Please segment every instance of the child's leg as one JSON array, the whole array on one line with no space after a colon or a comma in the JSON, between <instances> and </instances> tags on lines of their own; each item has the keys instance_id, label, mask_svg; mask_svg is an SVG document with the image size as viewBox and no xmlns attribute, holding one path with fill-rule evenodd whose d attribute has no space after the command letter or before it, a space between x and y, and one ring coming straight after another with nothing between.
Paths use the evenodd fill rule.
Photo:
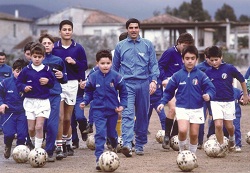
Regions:
<instances>
[{"instance_id":1,"label":"child's leg","mask_svg":"<svg viewBox=\"0 0 250 173\"><path fill-rule=\"evenodd\" d=\"M200 124L196 124L192 123L191 125L190 123L190 132L189 130L190 142L189 149L191 152L196 153L198 141L198 137Z\"/></svg>"},{"instance_id":2,"label":"child's leg","mask_svg":"<svg viewBox=\"0 0 250 173\"><path fill-rule=\"evenodd\" d=\"M223 120L221 119L216 119L215 121L214 119L215 131L215 132L217 140L221 146L224 142L224 138L223 135L224 137L223 128Z\"/></svg>"},{"instance_id":3,"label":"child's leg","mask_svg":"<svg viewBox=\"0 0 250 173\"><path fill-rule=\"evenodd\" d=\"M36 118L35 125L35 133L36 131L35 140L35 148L41 148L43 140L43 127L45 119L45 118L40 116Z\"/></svg>"},{"instance_id":4,"label":"child's leg","mask_svg":"<svg viewBox=\"0 0 250 173\"><path fill-rule=\"evenodd\" d=\"M118 119L118 115L116 114L109 116L107 120L107 136L113 149L116 149L117 145L117 141L118 135L116 129L116 123Z\"/></svg>"},{"instance_id":5,"label":"child's leg","mask_svg":"<svg viewBox=\"0 0 250 173\"><path fill-rule=\"evenodd\" d=\"M23 114L17 115L17 119L16 126L17 132L16 130L17 134L17 145L24 145L26 141L26 139L28 136L28 128L27 119L24 113Z\"/></svg>"},{"instance_id":6,"label":"child's leg","mask_svg":"<svg viewBox=\"0 0 250 173\"><path fill-rule=\"evenodd\" d=\"M241 140L241 134L240 125L240 121L241 117L236 117L236 119L234 119L233 123L235 127L235 138L236 146L241 147L242 147Z\"/></svg>"},{"instance_id":7,"label":"child's leg","mask_svg":"<svg viewBox=\"0 0 250 173\"><path fill-rule=\"evenodd\" d=\"M186 141L187 137L187 134L189 126L189 121L187 120L181 120L183 119L179 120L178 121L179 130L178 134L179 146L179 151L181 151L185 150Z\"/></svg>"}]
</instances>

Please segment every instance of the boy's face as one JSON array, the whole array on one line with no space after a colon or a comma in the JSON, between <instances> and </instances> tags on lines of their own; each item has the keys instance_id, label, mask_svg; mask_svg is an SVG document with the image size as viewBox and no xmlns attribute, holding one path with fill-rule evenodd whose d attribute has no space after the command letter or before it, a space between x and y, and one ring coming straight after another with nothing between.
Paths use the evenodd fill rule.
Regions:
<instances>
[{"instance_id":1,"label":"boy's face","mask_svg":"<svg viewBox=\"0 0 250 173\"><path fill-rule=\"evenodd\" d=\"M210 57L210 61L213 67L215 68L219 68L220 64L221 66L222 61L222 57Z\"/></svg>"},{"instance_id":2,"label":"boy's face","mask_svg":"<svg viewBox=\"0 0 250 173\"><path fill-rule=\"evenodd\" d=\"M107 73L110 71L112 65L112 61L107 57L102 57L98 63L97 61L97 64L102 73L106 74Z\"/></svg>"},{"instance_id":3,"label":"boy's face","mask_svg":"<svg viewBox=\"0 0 250 173\"><path fill-rule=\"evenodd\" d=\"M185 67L187 71L191 71L193 69L197 62L197 58L195 54L194 54L187 52L183 58L183 62Z\"/></svg>"},{"instance_id":4,"label":"boy's face","mask_svg":"<svg viewBox=\"0 0 250 173\"><path fill-rule=\"evenodd\" d=\"M25 57L27 60L28 61L32 60L31 59L31 54L30 50L26 50L24 53Z\"/></svg>"},{"instance_id":5,"label":"boy's face","mask_svg":"<svg viewBox=\"0 0 250 173\"><path fill-rule=\"evenodd\" d=\"M16 70L11 69L13 70L13 74L16 79L20 73L22 69L14 69Z\"/></svg>"},{"instance_id":6,"label":"boy's face","mask_svg":"<svg viewBox=\"0 0 250 173\"><path fill-rule=\"evenodd\" d=\"M59 32L60 35L63 40L71 40L73 32L73 30L71 26L72 25L65 24L65 26L64 24Z\"/></svg>"},{"instance_id":7,"label":"boy's face","mask_svg":"<svg viewBox=\"0 0 250 173\"><path fill-rule=\"evenodd\" d=\"M178 51L181 53L185 47L189 46L191 44L185 43L178 43L176 47L177 47Z\"/></svg>"},{"instance_id":8,"label":"boy's face","mask_svg":"<svg viewBox=\"0 0 250 173\"><path fill-rule=\"evenodd\" d=\"M37 66L41 65L43 60L44 60L44 55L39 54L35 53L31 55L31 58L33 65Z\"/></svg>"},{"instance_id":9,"label":"boy's face","mask_svg":"<svg viewBox=\"0 0 250 173\"><path fill-rule=\"evenodd\" d=\"M45 48L47 54L48 53L52 52L52 50L54 47L54 45L52 41L48 38L43 38L42 43Z\"/></svg>"}]
</instances>

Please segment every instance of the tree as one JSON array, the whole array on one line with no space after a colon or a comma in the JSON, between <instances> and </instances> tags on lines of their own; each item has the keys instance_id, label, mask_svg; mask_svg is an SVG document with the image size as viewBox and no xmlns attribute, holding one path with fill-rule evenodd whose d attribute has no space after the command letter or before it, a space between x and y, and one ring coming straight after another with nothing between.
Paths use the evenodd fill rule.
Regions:
<instances>
[{"instance_id":1,"label":"tree","mask_svg":"<svg viewBox=\"0 0 250 173\"><path fill-rule=\"evenodd\" d=\"M208 12L209 11L203 10L203 5L201 0L192 0L191 3L191 7L193 8L189 9L189 13L193 20L196 21L200 21L211 20L211 17Z\"/></svg>"},{"instance_id":2,"label":"tree","mask_svg":"<svg viewBox=\"0 0 250 173\"><path fill-rule=\"evenodd\" d=\"M237 21L236 14L235 16L234 9L232 7L226 4L223 4L222 8L217 10L215 14L215 20L218 21L225 21L227 19L230 21Z\"/></svg>"},{"instance_id":3,"label":"tree","mask_svg":"<svg viewBox=\"0 0 250 173\"><path fill-rule=\"evenodd\" d=\"M246 15L242 15L239 17L239 21L242 22L250 22L250 17L249 17Z\"/></svg>"}]
</instances>

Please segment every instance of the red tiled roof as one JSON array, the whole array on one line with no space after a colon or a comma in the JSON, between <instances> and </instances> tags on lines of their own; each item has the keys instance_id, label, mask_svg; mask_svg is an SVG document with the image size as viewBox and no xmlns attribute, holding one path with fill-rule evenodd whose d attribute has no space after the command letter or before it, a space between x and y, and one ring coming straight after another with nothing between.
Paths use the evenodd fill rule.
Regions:
<instances>
[{"instance_id":1,"label":"red tiled roof","mask_svg":"<svg viewBox=\"0 0 250 173\"><path fill-rule=\"evenodd\" d=\"M189 21L184 19L183 19L173 16L172 16L168 14L162 14L162 15L151 17L153 18L146 19L141 22L142 23L146 24L147 23L153 24L154 23L160 24L163 23L185 23Z\"/></svg>"},{"instance_id":2,"label":"red tiled roof","mask_svg":"<svg viewBox=\"0 0 250 173\"><path fill-rule=\"evenodd\" d=\"M5 13L0 12L0 19L3 20L18 21L19 21L23 22L21 21L26 22L32 22L32 20L26 18L20 17L16 17L13 15L12 15Z\"/></svg>"}]
</instances>

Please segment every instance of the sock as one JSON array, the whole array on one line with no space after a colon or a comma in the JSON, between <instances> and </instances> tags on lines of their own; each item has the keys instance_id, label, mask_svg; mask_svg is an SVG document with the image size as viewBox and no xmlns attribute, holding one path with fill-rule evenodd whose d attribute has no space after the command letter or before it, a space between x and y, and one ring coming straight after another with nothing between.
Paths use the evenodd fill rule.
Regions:
<instances>
[{"instance_id":1,"label":"sock","mask_svg":"<svg viewBox=\"0 0 250 173\"><path fill-rule=\"evenodd\" d=\"M165 136L169 136L170 138L170 132L172 128L173 124L173 119L170 119L166 117L165 130L166 128L165 132Z\"/></svg>"},{"instance_id":2,"label":"sock","mask_svg":"<svg viewBox=\"0 0 250 173\"><path fill-rule=\"evenodd\" d=\"M56 140L56 146L58 147L62 147L63 143L63 140Z\"/></svg>"},{"instance_id":3,"label":"sock","mask_svg":"<svg viewBox=\"0 0 250 173\"><path fill-rule=\"evenodd\" d=\"M43 140L43 138L39 138L35 137L35 148L41 148Z\"/></svg>"},{"instance_id":4,"label":"sock","mask_svg":"<svg viewBox=\"0 0 250 173\"><path fill-rule=\"evenodd\" d=\"M66 138L66 145L68 145L72 146L72 134L70 137Z\"/></svg>"},{"instance_id":5,"label":"sock","mask_svg":"<svg viewBox=\"0 0 250 173\"><path fill-rule=\"evenodd\" d=\"M186 141L188 140L180 141L178 138L179 147L179 151L184 151L185 149Z\"/></svg>"},{"instance_id":6,"label":"sock","mask_svg":"<svg viewBox=\"0 0 250 173\"><path fill-rule=\"evenodd\" d=\"M197 144L195 145L194 145L190 143L189 144L189 150L194 153L196 153L197 148Z\"/></svg>"},{"instance_id":7,"label":"sock","mask_svg":"<svg viewBox=\"0 0 250 173\"><path fill-rule=\"evenodd\" d=\"M231 136L229 134L229 140L231 141L235 141L235 135Z\"/></svg>"},{"instance_id":8,"label":"sock","mask_svg":"<svg viewBox=\"0 0 250 173\"><path fill-rule=\"evenodd\" d=\"M176 120L174 120L174 122L172 126L173 127L170 135L170 138L176 135L178 135L178 121Z\"/></svg>"},{"instance_id":9,"label":"sock","mask_svg":"<svg viewBox=\"0 0 250 173\"><path fill-rule=\"evenodd\" d=\"M35 136L33 137L30 136L31 143L34 145L35 143Z\"/></svg>"},{"instance_id":10,"label":"sock","mask_svg":"<svg viewBox=\"0 0 250 173\"><path fill-rule=\"evenodd\" d=\"M67 137L67 135L62 135L62 139L63 143L66 143Z\"/></svg>"}]
</instances>

